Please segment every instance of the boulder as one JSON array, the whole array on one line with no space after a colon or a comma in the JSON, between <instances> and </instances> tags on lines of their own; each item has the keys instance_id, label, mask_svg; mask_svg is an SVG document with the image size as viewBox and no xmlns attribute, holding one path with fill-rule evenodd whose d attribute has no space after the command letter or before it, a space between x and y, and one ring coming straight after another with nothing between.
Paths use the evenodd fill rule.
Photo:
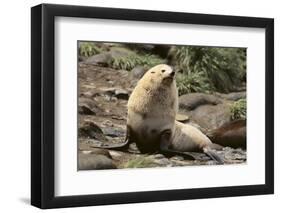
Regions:
<instances>
[{"instance_id":1,"label":"boulder","mask_svg":"<svg viewBox=\"0 0 281 213\"><path fill-rule=\"evenodd\" d=\"M102 130L98 125L93 122L89 121L85 121L79 125L79 129L78 134L79 132L79 137L90 138L95 139L102 142L107 141L107 139Z\"/></svg>"},{"instance_id":2,"label":"boulder","mask_svg":"<svg viewBox=\"0 0 281 213\"><path fill-rule=\"evenodd\" d=\"M186 94L179 97L179 108L186 111L194 110L196 108L202 105L216 105L222 103L222 102L219 98L215 96L210 94L198 93L189 93L191 94Z\"/></svg>"},{"instance_id":3,"label":"boulder","mask_svg":"<svg viewBox=\"0 0 281 213\"><path fill-rule=\"evenodd\" d=\"M226 94L217 93L216 95L224 99L231 101L236 101L240 99L245 99L246 97L246 91L241 91L243 92L234 92Z\"/></svg>"},{"instance_id":4,"label":"boulder","mask_svg":"<svg viewBox=\"0 0 281 213\"><path fill-rule=\"evenodd\" d=\"M98 154L87 154L79 153L78 160L78 169L81 170L93 170L110 169L114 169L118 168L116 166L111 159L104 155Z\"/></svg>"},{"instance_id":5,"label":"boulder","mask_svg":"<svg viewBox=\"0 0 281 213\"><path fill-rule=\"evenodd\" d=\"M79 114L86 115L95 115L101 112L102 112L102 111L93 100L93 99L88 98L84 97L79 97L78 110Z\"/></svg>"},{"instance_id":6,"label":"boulder","mask_svg":"<svg viewBox=\"0 0 281 213\"><path fill-rule=\"evenodd\" d=\"M131 80L137 80L141 79L146 72L147 70L142 66L137 66L133 68L130 72L130 76Z\"/></svg>"},{"instance_id":7,"label":"boulder","mask_svg":"<svg viewBox=\"0 0 281 213\"><path fill-rule=\"evenodd\" d=\"M97 65L102 66L108 66L112 60L113 59L112 55L108 52L104 52L104 53L97 54L90 57L85 60L84 62L87 64Z\"/></svg>"},{"instance_id":8,"label":"boulder","mask_svg":"<svg viewBox=\"0 0 281 213\"><path fill-rule=\"evenodd\" d=\"M217 128L231 121L231 113L230 108L228 104L218 104L216 105L202 105L196 108L195 110L189 111L188 116L189 114L190 120L191 120L197 124L202 128L209 131Z\"/></svg>"}]
</instances>

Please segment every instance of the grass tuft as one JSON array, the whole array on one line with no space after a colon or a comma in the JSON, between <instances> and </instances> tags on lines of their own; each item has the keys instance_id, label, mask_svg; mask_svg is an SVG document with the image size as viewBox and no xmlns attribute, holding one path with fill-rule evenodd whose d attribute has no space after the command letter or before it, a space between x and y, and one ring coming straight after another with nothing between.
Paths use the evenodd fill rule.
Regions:
<instances>
[{"instance_id":1,"label":"grass tuft","mask_svg":"<svg viewBox=\"0 0 281 213\"><path fill-rule=\"evenodd\" d=\"M235 102L234 102L230 109L231 109L231 119L233 120L240 119L244 119L245 121L246 117L246 108L247 106L246 99L241 99L239 100Z\"/></svg>"},{"instance_id":2,"label":"grass tuft","mask_svg":"<svg viewBox=\"0 0 281 213\"><path fill-rule=\"evenodd\" d=\"M134 159L130 160L129 161L125 163L123 167L126 168L142 168L155 167L155 164L152 159L145 157L141 156Z\"/></svg>"},{"instance_id":3,"label":"grass tuft","mask_svg":"<svg viewBox=\"0 0 281 213\"><path fill-rule=\"evenodd\" d=\"M80 56L89 57L93 55L97 54L101 52L101 49L94 44L96 43L90 42L80 42L79 52Z\"/></svg>"},{"instance_id":4,"label":"grass tuft","mask_svg":"<svg viewBox=\"0 0 281 213\"><path fill-rule=\"evenodd\" d=\"M144 55L131 54L127 56L118 57L113 59L112 64L112 68L117 69L127 70L129 71L133 69L134 67L138 66L142 66L146 69L148 69L158 64L165 63L165 60L162 59L155 55L144 54Z\"/></svg>"},{"instance_id":5,"label":"grass tuft","mask_svg":"<svg viewBox=\"0 0 281 213\"><path fill-rule=\"evenodd\" d=\"M208 79L203 75L204 74L199 72L197 73L191 73L187 75L183 74L178 74L176 79L179 96L183 95L184 94L195 92L203 92L207 93L211 90L211 86L208 82Z\"/></svg>"}]
</instances>

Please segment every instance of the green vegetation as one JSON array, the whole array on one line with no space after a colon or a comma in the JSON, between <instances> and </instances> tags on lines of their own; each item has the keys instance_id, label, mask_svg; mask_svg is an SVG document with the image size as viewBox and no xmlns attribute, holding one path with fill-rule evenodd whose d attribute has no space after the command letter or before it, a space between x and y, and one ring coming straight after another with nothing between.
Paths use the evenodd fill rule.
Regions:
<instances>
[{"instance_id":1,"label":"green vegetation","mask_svg":"<svg viewBox=\"0 0 281 213\"><path fill-rule=\"evenodd\" d=\"M242 48L222 48L198 47L180 46L176 46L171 49L170 54L172 57L177 70L187 76L191 75L195 75L195 73L199 73L197 77L201 76L202 80L197 82L201 82L206 79L210 87L203 86L206 88L210 88L215 91L224 92L229 92L234 90L241 82L246 80L246 49Z\"/></svg>"},{"instance_id":2,"label":"green vegetation","mask_svg":"<svg viewBox=\"0 0 281 213\"><path fill-rule=\"evenodd\" d=\"M246 48L201 47L197 46L171 46L165 45L160 55L154 51L152 51L153 47L155 50L155 45L151 45L131 44L105 43L84 42L80 42L79 49L80 56L89 57L93 55L105 52L110 53L111 60L106 65L116 69L120 69L130 71L137 66L143 66L146 70L158 64L165 63L172 65L177 72L177 84L180 95L192 92L205 92L209 93L216 92L228 93L236 90L242 86L244 86L246 81Z\"/></svg>"},{"instance_id":3,"label":"green vegetation","mask_svg":"<svg viewBox=\"0 0 281 213\"><path fill-rule=\"evenodd\" d=\"M101 49L100 48L96 46L94 42L80 42L79 51L80 56L90 57L91 56L97 54L101 52Z\"/></svg>"},{"instance_id":4,"label":"green vegetation","mask_svg":"<svg viewBox=\"0 0 281 213\"><path fill-rule=\"evenodd\" d=\"M231 109L231 116L232 120L241 119L246 119L246 108L247 106L246 99L241 99L237 101L233 103L233 104L230 109Z\"/></svg>"},{"instance_id":5,"label":"green vegetation","mask_svg":"<svg viewBox=\"0 0 281 213\"><path fill-rule=\"evenodd\" d=\"M138 66L144 66L144 68L148 69L158 64L165 63L165 60L158 57L159 56L154 55L144 54L145 55L135 54L128 54L130 55L114 58L112 62L112 67L115 69L121 69L130 71L131 70L135 67Z\"/></svg>"},{"instance_id":6,"label":"green vegetation","mask_svg":"<svg viewBox=\"0 0 281 213\"><path fill-rule=\"evenodd\" d=\"M155 164L152 159L151 159L147 157L140 156L140 157L135 158L125 163L123 167L126 168L142 168L155 167Z\"/></svg>"},{"instance_id":7,"label":"green vegetation","mask_svg":"<svg viewBox=\"0 0 281 213\"><path fill-rule=\"evenodd\" d=\"M197 72L199 73L191 73L187 75L179 73L176 79L178 90L179 95L182 95L187 93L196 92L207 92L211 90L211 86L208 81L208 79L204 76L202 72Z\"/></svg>"}]
</instances>

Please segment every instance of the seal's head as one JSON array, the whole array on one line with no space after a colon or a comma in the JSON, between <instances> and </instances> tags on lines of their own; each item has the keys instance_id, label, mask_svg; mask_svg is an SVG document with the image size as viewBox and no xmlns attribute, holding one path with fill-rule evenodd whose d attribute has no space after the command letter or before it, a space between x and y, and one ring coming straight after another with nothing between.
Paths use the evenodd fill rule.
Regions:
<instances>
[{"instance_id":1,"label":"seal's head","mask_svg":"<svg viewBox=\"0 0 281 213\"><path fill-rule=\"evenodd\" d=\"M148 80L152 83L160 85L169 85L174 81L175 75L175 71L173 71L172 67L169 66L165 64L160 64L153 67L149 70L146 73L143 77L144 79Z\"/></svg>"}]
</instances>

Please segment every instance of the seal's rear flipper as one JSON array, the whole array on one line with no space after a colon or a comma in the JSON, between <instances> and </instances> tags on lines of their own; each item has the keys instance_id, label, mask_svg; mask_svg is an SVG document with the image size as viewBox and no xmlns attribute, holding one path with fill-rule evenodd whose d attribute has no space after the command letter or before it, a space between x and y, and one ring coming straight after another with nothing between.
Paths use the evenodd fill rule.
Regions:
<instances>
[{"instance_id":1,"label":"seal's rear flipper","mask_svg":"<svg viewBox=\"0 0 281 213\"><path fill-rule=\"evenodd\" d=\"M203 150L203 152L207 155L212 159L219 163L220 164L224 164L224 159L220 156L219 156L215 150L213 150L209 147L204 147Z\"/></svg>"}]
</instances>

